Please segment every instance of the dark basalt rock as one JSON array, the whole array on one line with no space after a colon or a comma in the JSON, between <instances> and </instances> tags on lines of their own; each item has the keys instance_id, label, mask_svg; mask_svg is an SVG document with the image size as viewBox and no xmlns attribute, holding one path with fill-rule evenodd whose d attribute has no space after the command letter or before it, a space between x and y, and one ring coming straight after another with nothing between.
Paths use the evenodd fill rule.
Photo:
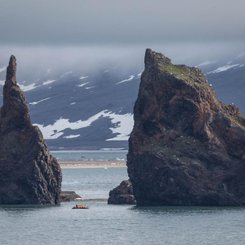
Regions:
<instances>
[{"instance_id":1,"label":"dark basalt rock","mask_svg":"<svg viewBox=\"0 0 245 245\"><path fill-rule=\"evenodd\" d=\"M0 115L0 204L58 204L59 202L62 176L60 167L56 159L50 155L46 144L40 131L37 126L32 126L30 118L29 111L25 97L16 82L16 60L14 56L11 56L7 70L6 81L3 90L3 104Z\"/></svg>"},{"instance_id":2,"label":"dark basalt rock","mask_svg":"<svg viewBox=\"0 0 245 245\"><path fill-rule=\"evenodd\" d=\"M81 198L81 196L79 196L76 192L72 191L61 191L60 196L60 201L63 202L75 201L77 198Z\"/></svg>"},{"instance_id":3,"label":"dark basalt rock","mask_svg":"<svg viewBox=\"0 0 245 245\"><path fill-rule=\"evenodd\" d=\"M134 109L134 127L129 140L129 152L127 158L128 173L133 186L134 194L138 205L245 205L245 118L240 115L238 108L233 105L226 105L219 101L210 85L200 70L182 65L173 65L170 59L147 48L145 56L145 69L142 75L138 97Z\"/></svg>"},{"instance_id":4,"label":"dark basalt rock","mask_svg":"<svg viewBox=\"0 0 245 245\"><path fill-rule=\"evenodd\" d=\"M131 182L128 180L126 181L122 181L119 186L110 191L109 195L108 204L135 204L136 202L133 194L133 190Z\"/></svg>"}]
</instances>

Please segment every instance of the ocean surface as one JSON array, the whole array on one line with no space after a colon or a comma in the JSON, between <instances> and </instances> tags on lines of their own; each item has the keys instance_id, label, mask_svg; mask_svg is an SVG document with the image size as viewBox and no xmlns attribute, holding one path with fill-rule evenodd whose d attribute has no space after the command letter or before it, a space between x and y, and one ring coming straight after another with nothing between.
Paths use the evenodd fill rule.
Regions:
<instances>
[{"instance_id":1,"label":"ocean surface","mask_svg":"<svg viewBox=\"0 0 245 245\"><path fill-rule=\"evenodd\" d=\"M53 151L51 152L53 156L54 156L59 160L78 161L102 161L121 160L126 160L127 151L125 150L119 150L107 149L105 150L95 150L87 151L83 150L69 151Z\"/></svg>"},{"instance_id":2,"label":"ocean surface","mask_svg":"<svg viewBox=\"0 0 245 245\"><path fill-rule=\"evenodd\" d=\"M142 245L146 244L173 245L245 245L245 208L207 207L140 207L125 205L107 205L106 200L84 201L83 203L91 207L87 210L73 210L72 208L76 202L63 203L59 206L53 207L23 206L0 206L0 245L54 245L67 244L71 245L84 244L109 244L118 245L123 244L127 245L136 244ZM98 169L63 169L63 190L74 190L84 198L89 199L106 199L110 190L119 184L123 179L127 179L126 168L120 168Z\"/></svg>"}]
</instances>

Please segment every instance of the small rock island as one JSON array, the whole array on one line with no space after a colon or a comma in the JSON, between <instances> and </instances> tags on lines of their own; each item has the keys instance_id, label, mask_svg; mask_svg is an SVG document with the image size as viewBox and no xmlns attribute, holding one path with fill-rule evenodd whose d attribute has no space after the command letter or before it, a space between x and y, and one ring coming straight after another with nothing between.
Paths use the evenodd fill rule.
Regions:
<instances>
[{"instance_id":1,"label":"small rock island","mask_svg":"<svg viewBox=\"0 0 245 245\"><path fill-rule=\"evenodd\" d=\"M129 149L127 160L128 174L133 187L133 191L138 205L245 205L245 118L241 116L237 107L233 105L225 105L217 99L214 91L200 70L196 68L183 65L173 65L170 59L159 53L147 49L145 55L145 69L142 75L138 96L134 109L134 127L129 140Z\"/></svg>"},{"instance_id":2,"label":"small rock island","mask_svg":"<svg viewBox=\"0 0 245 245\"><path fill-rule=\"evenodd\" d=\"M133 194L133 188L131 183L129 180L125 180L121 182L120 185L115 188L109 192L108 204L125 204L132 205L137 203Z\"/></svg>"},{"instance_id":3,"label":"small rock island","mask_svg":"<svg viewBox=\"0 0 245 245\"><path fill-rule=\"evenodd\" d=\"M46 144L38 127L32 125L26 100L23 93L17 84L16 79L16 58L11 56L7 70L6 81L3 90L3 105L0 114L0 204L59 204L61 187L62 176L60 167L57 161L49 152Z\"/></svg>"}]
</instances>

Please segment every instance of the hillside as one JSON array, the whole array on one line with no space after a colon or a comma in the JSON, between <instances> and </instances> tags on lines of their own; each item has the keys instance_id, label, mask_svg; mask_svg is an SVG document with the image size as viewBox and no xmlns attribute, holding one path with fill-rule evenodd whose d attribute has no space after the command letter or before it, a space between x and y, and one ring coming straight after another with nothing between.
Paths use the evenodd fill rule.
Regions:
<instances>
[{"instance_id":1,"label":"hillside","mask_svg":"<svg viewBox=\"0 0 245 245\"><path fill-rule=\"evenodd\" d=\"M50 68L46 68L46 72L40 73L34 78L28 74L35 71L20 71L20 82L22 90L24 90L29 103L32 121L40 127L48 144L51 149L82 149L115 148L128 148L127 140L133 126L133 106L137 96L141 73L143 68L133 67L129 70L123 69L115 64L114 66L106 67L88 72L65 70L54 73ZM245 114L245 97L243 96L245 89L245 55L240 55L239 57L233 58L226 62L222 61L205 61L197 66L203 70L220 99L229 104L233 103L240 107L241 113ZM1 66L0 71L0 90L5 79L6 68Z\"/></svg>"}]
</instances>

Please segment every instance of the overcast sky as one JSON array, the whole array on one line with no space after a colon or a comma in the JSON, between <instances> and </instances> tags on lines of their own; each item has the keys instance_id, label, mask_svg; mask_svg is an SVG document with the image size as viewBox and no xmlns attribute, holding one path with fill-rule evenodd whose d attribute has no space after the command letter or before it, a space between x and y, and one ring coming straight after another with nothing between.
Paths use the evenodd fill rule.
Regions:
<instances>
[{"instance_id":1,"label":"overcast sky","mask_svg":"<svg viewBox=\"0 0 245 245\"><path fill-rule=\"evenodd\" d=\"M100 52L102 56L110 50L111 55L118 50L123 53L123 48L129 53L135 51L135 57L143 56L144 49L150 47L165 53L178 60L185 60L201 53L200 61L208 59L208 56L215 56L230 52L236 54L240 52L245 52L245 0L128 0L4 0L0 0L0 57L8 56L13 52L28 57L35 53L50 58L52 53L60 54L54 47L64 47L68 50L75 47L79 47L81 52L86 48L86 53L95 56ZM33 47L39 47L39 50L34 51ZM47 48L44 53L43 47ZM73 54L77 53L73 49ZM19 51L22 46L22 52Z\"/></svg>"},{"instance_id":2,"label":"overcast sky","mask_svg":"<svg viewBox=\"0 0 245 245\"><path fill-rule=\"evenodd\" d=\"M125 44L140 43L147 44L153 42L157 43L171 41L169 42L199 41L203 42L214 41L245 41L245 16L244 12L245 8L245 0L168 0L125 0L121 1L115 0L25 0L0 0L0 23L1 43L10 44L76 44L80 45L85 44Z\"/></svg>"}]
</instances>

